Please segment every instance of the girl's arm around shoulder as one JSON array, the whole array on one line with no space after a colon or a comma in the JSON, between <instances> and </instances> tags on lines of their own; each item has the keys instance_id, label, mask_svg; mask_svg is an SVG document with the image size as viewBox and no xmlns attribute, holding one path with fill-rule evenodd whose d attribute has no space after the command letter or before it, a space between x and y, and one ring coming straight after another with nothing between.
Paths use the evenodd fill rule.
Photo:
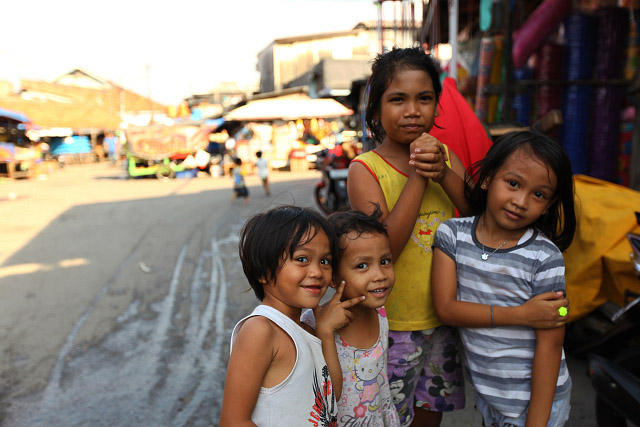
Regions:
<instances>
[{"instance_id":1,"label":"girl's arm around shoulder","mask_svg":"<svg viewBox=\"0 0 640 427\"><path fill-rule=\"evenodd\" d=\"M564 327L552 329L536 329L536 348L532 366L531 389L531 399L525 427L547 426L555 393L561 361L564 336Z\"/></svg>"},{"instance_id":2,"label":"girl's arm around shoulder","mask_svg":"<svg viewBox=\"0 0 640 427\"><path fill-rule=\"evenodd\" d=\"M353 314L348 309L361 302L367 297L362 296L343 301L341 299L346 282L342 281L341 282L332 298L327 303L313 309L314 316L316 320L316 336L321 340L323 355L329 371L333 385L335 395L337 400L341 397L342 391L342 371L337 352L337 347L335 342L334 333L349 324L353 318Z\"/></svg>"},{"instance_id":3,"label":"girl's arm around shoulder","mask_svg":"<svg viewBox=\"0 0 640 427\"><path fill-rule=\"evenodd\" d=\"M525 326L540 328L556 328L565 325L568 316L560 316L558 308L562 306L568 306L568 300L564 297L562 292L547 292L536 296L522 305L513 307L501 307L462 301L457 301L457 273L455 261L438 247L434 247L432 267L432 295L435 312L439 320L445 324L462 327Z\"/></svg>"},{"instance_id":4,"label":"girl's arm around shoulder","mask_svg":"<svg viewBox=\"0 0 640 427\"><path fill-rule=\"evenodd\" d=\"M347 183L348 195L352 209L371 214L374 209L373 203L378 203L383 214L381 218L387 226L393 260L396 260L404 248L410 236L421 206L424 192L428 181L420 176L413 167L407 181L392 211L388 211L386 199L378 181L364 164L354 160L350 165Z\"/></svg>"},{"instance_id":5,"label":"girl's arm around shoulder","mask_svg":"<svg viewBox=\"0 0 640 427\"><path fill-rule=\"evenodd\" d=\"M267 374L272 367L277 351L274 345L276 331L275 326L267 318L260 316L256 316L248 319L239 331L231 353L227 369L223 401L219 426L224 427L256 426L250 419L256 404L260 390ZM295 345L293 357L295 362Z\"/></svg>"},{"instance_id":6,"label":"girl's arm around shoulder","mask_svg":"<svg viewBox=\"0 0 640 427\"><path fill-rule=\"evenodd\" d=\"M337 353L337 348L333 333L327 329L323 329L325 332L318 333L315 315L311 310L309 310L302 315L301 321L305 330L310 333L318 337L321 341L322 351L330 376L334 394L337 401L342 396L342 374L341 367ZM319 310L325 310L327 304L318 307ZM324 325L327 321L321 318L320 322Z\"/></svg>"}]
</instances>

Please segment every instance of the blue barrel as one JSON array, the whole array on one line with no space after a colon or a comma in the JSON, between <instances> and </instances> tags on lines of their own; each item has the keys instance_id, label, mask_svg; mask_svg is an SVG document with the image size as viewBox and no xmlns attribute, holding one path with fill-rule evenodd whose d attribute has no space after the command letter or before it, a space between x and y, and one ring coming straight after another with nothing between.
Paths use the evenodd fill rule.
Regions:
<instances>
[{"instance_id":1,"label":"blue barrel","mask_svg":"<svg viewBox=\"0 0 640 427\"><path fill-rule=\"evenodd\" d=\"M573 172L579 174L586 174L588 170L589 159L588 154L591 107L592 87L587 85L570 85L565 90L563 96L563 123L561 141L571 160ZM594 67L595 38L597 23L594 17L584 14L576 13L569 16L565 21L565 35L566 39L565 54L565 79L571 80L592 78Z\"/></svg>"},{"instance_id":2,"label":"blue barrel","mask_svg":"<svg viewBox=\"0 0 640 427\"><path fill-rule=\"evenodd\" d=\"M593 132L589 150L589 175L604 180L614 182L616 178L618 154L618 139L620 124L620 119L623 103L624 89L619 86L605 85L597 86L594 91L594 109L592 113ZM614 7L598 9L596 13L598 24L596 56L598 60L595 66L595 75L597 80L618 79L623 77L624 60L629 30L629 11L625 8Z\"/></svg>"},{"instance_id":3,"label":"blue barrel","mask_svg":"<svg viewBox=\"0 0 640 427\"><path fill-rule=\"evenodd\" d=\"M515 119L521 126L530 126L531 122L531 87L524 87L522 91L515 95L512 102L512 107L515 112ZM532 69L526 67L514 70L514 80L528 80L532 79L533 73Z\"/></svg>"}]
</instances>

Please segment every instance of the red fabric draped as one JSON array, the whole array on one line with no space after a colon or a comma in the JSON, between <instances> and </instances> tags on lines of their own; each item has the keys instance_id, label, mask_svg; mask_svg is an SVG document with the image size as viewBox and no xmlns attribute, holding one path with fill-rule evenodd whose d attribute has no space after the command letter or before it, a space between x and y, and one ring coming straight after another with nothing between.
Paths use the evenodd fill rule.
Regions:
<instances>
[{"instance_id":1,"label":"red fabric draped","mask_svg":"<svg viewBox=\"0 0 640 427\"><path fill-rule=\"evenodd\" d=\"M438 116L435 121L436 124L429 133L448 146L460 159L466 169L475 162L483 158L493 142L484 127L468 103L458 91L456 81L452 78L446 77L443 82L443 89L438 108Z\"/></svg>"}]
</instances>

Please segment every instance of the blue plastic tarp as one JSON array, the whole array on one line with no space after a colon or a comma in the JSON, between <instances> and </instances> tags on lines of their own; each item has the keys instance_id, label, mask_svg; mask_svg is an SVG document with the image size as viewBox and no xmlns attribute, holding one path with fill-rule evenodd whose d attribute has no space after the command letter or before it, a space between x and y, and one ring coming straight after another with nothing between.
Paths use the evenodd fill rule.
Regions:
<instances>
[{"instance_id":1,"label":"blue plastic tarp","mask_svg":"<svg viewBox=\"0 0 640 427\"><path fill-rule=\"evenodd\" d=\"M225 119L223 118L218 118L216 119L209 119L205 120L204 124L208 126L214 126L218 127L222 125L225 121Z\"/></svg>"},{"instance_id":2,"label":"blue plastic tarp","mask_svg":"<svg viewBox=\"0 0 640 427\"><path fill-rule=\"evenodd\" d=\"M50 153L54 156L65 154L76 154L91 153L91 146L89 137L75 135L67 138L59 137L52 138L49 144L50 146Z\"/></svg>"},{"instance_id":3,"label":"blue plastic tarp","mask_svg":"<svg viewBox=\"0 0 640 427\"><path fill-rule=\"evenodd\" d=\"M29 118L25 115L19 112L17 112L0 108L0 117L4 117L13 120L24 123L28 123L30 122Z\"/></svg>"}]
</instances>

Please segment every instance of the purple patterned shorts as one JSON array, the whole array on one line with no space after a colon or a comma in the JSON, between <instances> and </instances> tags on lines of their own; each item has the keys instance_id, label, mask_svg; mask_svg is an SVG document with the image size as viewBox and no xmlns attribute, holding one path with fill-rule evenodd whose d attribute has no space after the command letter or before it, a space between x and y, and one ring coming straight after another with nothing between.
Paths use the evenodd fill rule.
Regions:
<instances>
[{"instance_id":1,"label":"purple patterned shorts","mask_svg":"<svg viewBox=\"0 0 640 427\"><path fill-rule=\"evenodd\" d=\"M414 416L414 406L432 411L443 412L464 409L465 399L463 372L460 356L461 347L456 328L444 325L433 329L422 331L389 331L388 373L392 399L398 411L402 426L409 426Z\"/></svg>"}]
</instances>

